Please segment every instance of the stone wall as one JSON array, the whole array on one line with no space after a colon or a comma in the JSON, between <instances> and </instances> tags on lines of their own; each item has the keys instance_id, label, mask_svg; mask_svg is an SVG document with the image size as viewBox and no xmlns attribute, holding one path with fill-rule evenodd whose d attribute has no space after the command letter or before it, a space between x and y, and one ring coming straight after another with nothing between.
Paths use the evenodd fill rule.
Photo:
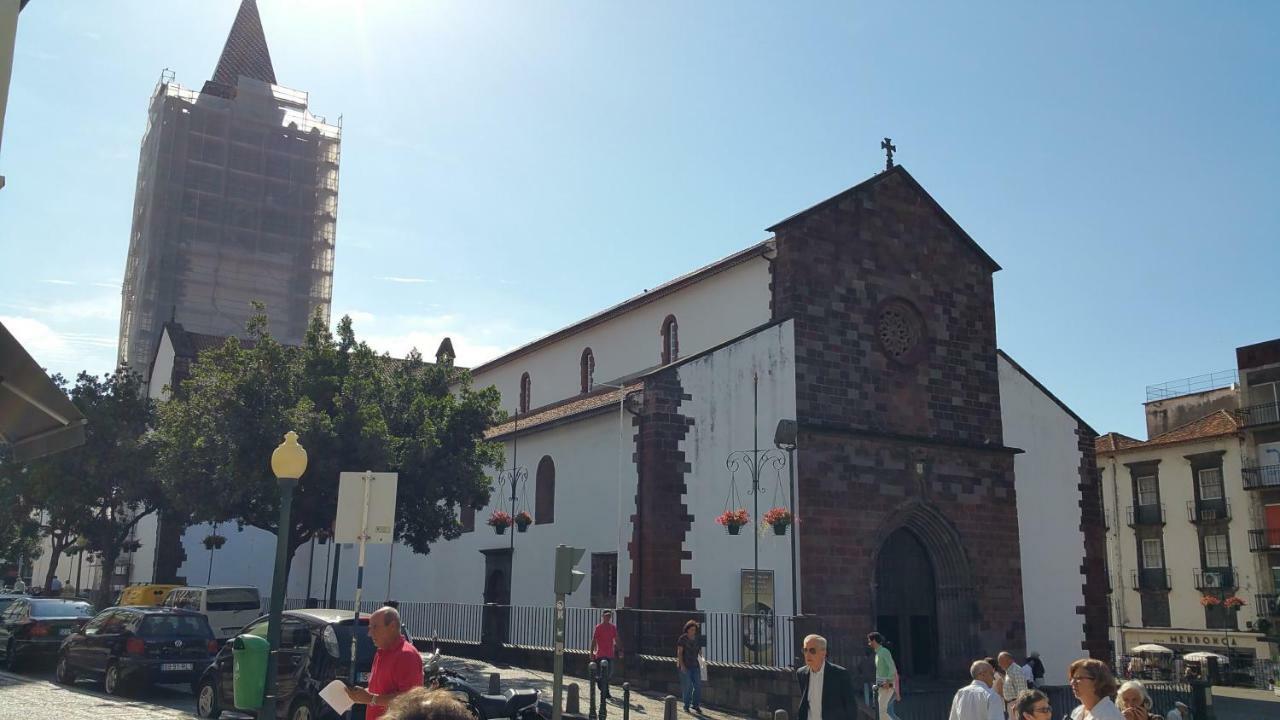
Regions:
<instances>
[{"instance_id":1,"label":"stone wall","mask_svg":"<svg viewBox=\"0 0 1280 720\"><path fill-rule=\"evenodd\" d=\"M1080 454L1080 501L1081 529L1084 534L1085 560L1081 570L1085 578L1083 587L1085 604L1077 609L1077 613L1083 616L1085 638L1082 648L1089 657L1111 662L1114 653L1109 636L1111 621L1111 608L1106 546L1106 526L1102 497L1101 477L1097 467L1095 446L1096 432L1081 422L1078 432Z\"/></svg>"}]
</instances>

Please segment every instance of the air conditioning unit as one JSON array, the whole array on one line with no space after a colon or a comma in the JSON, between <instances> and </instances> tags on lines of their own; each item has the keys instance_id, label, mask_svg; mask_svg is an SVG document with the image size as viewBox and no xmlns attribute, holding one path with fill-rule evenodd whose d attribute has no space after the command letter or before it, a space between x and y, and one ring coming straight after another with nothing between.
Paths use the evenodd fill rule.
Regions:
<instances>
[{"instance_id":1,"label":"air conditioning unit","mask_svg":"<svg viewBox=\"0 0 1280 720\"><path fill-rule=\"evenodd\" d=\"M1223 586L1223 579L1221 573L1213 572L1206 572L1203 577L1205 588L1219 588Z\"/></svg>"}]
</instances>

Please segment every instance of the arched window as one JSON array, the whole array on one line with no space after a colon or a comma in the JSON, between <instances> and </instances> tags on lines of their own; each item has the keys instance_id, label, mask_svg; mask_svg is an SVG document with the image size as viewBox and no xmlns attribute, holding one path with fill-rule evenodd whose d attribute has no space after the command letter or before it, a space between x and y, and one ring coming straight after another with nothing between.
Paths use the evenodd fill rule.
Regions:
<instances>
[{"instance_id":1,"label":"arched window","mask_svg":"<svg viewBox=\"0 0 1280 720\"><path fill-rule=\"evenodd\" d=\"M674 315L668 315L663 321L661 333L662 337L662 364L667 364L677 360L679 355L678 330L678 325Z\"/></svg>"},{"instance_id":2,"label":"arched window","mask_svg":"<svg viewBox=\"0 0 1280 720\"><path fill-rule=\"evenodd\" d=\"M548 455L542 457L537 467L535 485L535 524L548 524L554 522L555 492L555 467L552 458Z\"/></svg>"},{"instance_id":3,"label":"arched window","mask_svg":"<svg viewBox=\"0 0 1280 720\"><path fill-rule=\"evenodd\" d=\"M529 373L525 372L521 377L520 383L519 408L519 413L526 413L529 411L531 399L531 382Z\"/></svg>"},{"instance_id":4,"label":"arched window","mask_svg":"<svg viewBox=\"0 0 1280 720\"><path fill-rule=\"evenodd\" d=\"M595 360L591 348L587 347L583 351L580 362L580 378L581 392L586 393L590 392L594 385Z\"/></svg>"}]
</instances>

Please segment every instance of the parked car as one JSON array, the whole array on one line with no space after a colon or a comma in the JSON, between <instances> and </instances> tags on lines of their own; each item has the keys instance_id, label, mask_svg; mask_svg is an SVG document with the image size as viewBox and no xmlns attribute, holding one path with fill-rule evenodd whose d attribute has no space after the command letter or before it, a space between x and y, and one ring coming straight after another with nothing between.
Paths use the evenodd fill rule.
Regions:
<instances>
[{"instance_id":1,"label":"parked car","mask_svg":"<svg viewBox=\"0 0 1280 720\"><path fill-rule=\"evenodd\" d=\"M166 684L189 683L200 676L217 652L218 646L205 616L190 611L155 607L114 607L101 612L75 633L66 638L57 654L56 678L59 683L72 684L82 677L100 678L108 694L119 695L158 683Z\"/></svg>"},{"instance_id":2,"label":"parked car","mask_svg":"<svg viewBox=\"0 0 1280 720\"><path fill-rule=\"evenodd\" d=\"M86 601L20 597L11 601L0 615L0 649L3 649L6 669L16 672L29 661L39 658L52 659L56 654L64 638L75 632L93 616L92 608Z\"/></svg>"},{"instance_id":3,"label":"parked car","mask_svg":"<svg viewBox=\"0 0 1280 720\"><path fill-rule=\"evenodd\" d=\"M250 586L227 586L223 587L183 587L172 590L163 602L163 606L186 609L205 614L216 638L221 641L233 637L248 624L261 615L262 603L258 588Z\"/></svg>"},{"instance_id":4,"label":"parked car","mask_svg":"<svg viewBox=\"0 0 1280 720\"><path fill-rule=\"evenodd\" d=\"M168 594L173 590L184 586L167 584L136 584L125 587L117 598L114 606L158 606L162 605Z\"/></svg>"},{"instance_id":5,"label":"parked car","mask_svg":"<svg viewBox=\"0 0 1280 720\"><path fill-rule=\"evenodd\" d=\"M15 601L26 596L26 595L7 592L0 592L0 615Z\"/></svg>"},{"instance_id":6,"label":"parked car","mask_svg":"<svg viewBox=\"0 0 1280 720\"><path fill-rule=\"evenodd\" d=\"M338 717L319 696L320 690L335 679L349 678L352 632L357 636L356 666L358 683L367 683L375 650L368 633L368 615L362 615L356 625L351 611L327 609L286 610L282 618L281 648L277 660L277 676L278 690L277 717L289 720L306 720ZM224 710L234 711L232 647L225 645L213 663L200 678L195 689L197 714L202 718L217 719ZM267 637L267 617L263 616L244 628L243 634Z\"/></svg>"}]
</instances>

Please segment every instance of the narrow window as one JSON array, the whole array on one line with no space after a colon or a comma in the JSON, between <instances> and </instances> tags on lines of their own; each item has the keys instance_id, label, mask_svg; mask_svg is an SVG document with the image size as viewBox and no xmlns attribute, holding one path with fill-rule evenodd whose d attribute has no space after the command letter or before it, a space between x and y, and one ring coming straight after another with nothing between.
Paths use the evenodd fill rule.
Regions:
<instances>
[{"instance_id":1,"label":"narrow window","mask_svg":"<svg viewBox=\"0 0 1280 720\"><path fill-rule=\"evenodd\" d=\"M585 394L592 390L594 383L595 362L592 350L589 347L584 349L580 362L580 378L581 392Z\"/></svg>"},{"instance_id":2,"label":"narrow window","mask_svg":"<svg viewBox=\"0 0 1280 720\"><path fill-rule=\"evenodd\" d=\"M1142 567L1145 569L1159 569L1163 568L1163 563L1162 540L1158 539L1144 539L1142 542Z\"/></svg>"},{"instance_id":3,"label":"narrow window","mask_svg":"<svg viewBox=\"0 0 1280 720\"><path fill-rule=\"evenodd\" d=\"M525 372L521 377L520 383L519 408L519 413L527 413L530 407L531 383L529 373Z\"/></svg>"},{"instance_id":4,"label":"narrow window","mask_svg":"<svg viewBox=\"0 0 1280 720\"><path fill-rule=\"evenodd\" d=\"M1158 493L1157 480L1155 476L1142 476L1137 478L1138 498L1138 504L1144 506L1156 505L1158 502Z\"/></svg>"},{"instance_id":5,"label":"narrow window","mask_svg":"<svg viewBox=\"0 0 1280 720\"><path fill-rule=\"evenodd\" d=\"M460 512L460 522L463 532L470 532L475 530L475 520L476 512L474 508L468 505L463 505Z\"/></svg>"},{"instance_id":6,"label":"narrow window","mask_svg":"<svg viewBox=\"0 0 1280 720\"><path fill-rule=\"evenodd\" d=\"M676 318L672 315L668 315L663 321L661 333L662 337L662 363L667 364L673 362L679 358L678 325Z\"/></svg>"},{"instance_id":7,"label":"narrow window","mask_svg":"<svg viewBox=\"0 0 1280 720\"><path fill-rule=\"evenodd\" d=\"M548 455L541 458L536 471L535 488L535 524L549 524L554 522L555 494L555 467L552 458Z\"/></svg>"},{"instance_id":8,"label":"narrow window","mask_svg":"<svg viewBox=\"0 0 1280 720\"><path fill-rule=\"evenodd\" d=\"M614 553L593 553L591 564L591 606L595 608L616 608L617 568L617 552Z\"/></svg>"},{"instance_id":9,"label":"narrow window","mask_svg":"<svg viewBox=\"0 0 1280 720\"><path fill-rule=\"evenodd\" d=\"M1230 560L1227 535L1223 534L1216 535L1205 535L1204 542L1205 566L1212 568L1224 568L1230 566Z\"/></svg>"},{"instance_id":10,"label":"narrow window","mask_svg":"<svg viewBox=\"0 0 1280 720\"><path fill-rule=\"evenodd\" d=\"M1219 500L1223 498L1223 488L1221 468L1206 468L1198 471L1198 480L1201 500Z\"/></svg>"}]
</instances>

